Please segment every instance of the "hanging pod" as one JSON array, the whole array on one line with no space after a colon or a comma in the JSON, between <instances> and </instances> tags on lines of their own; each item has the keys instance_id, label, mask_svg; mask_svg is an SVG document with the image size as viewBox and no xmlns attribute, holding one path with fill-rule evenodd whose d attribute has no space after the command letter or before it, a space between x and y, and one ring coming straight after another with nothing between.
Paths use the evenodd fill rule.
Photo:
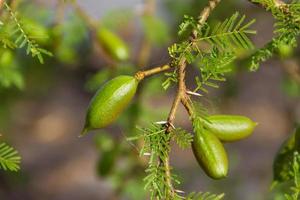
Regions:
<instances>
[{"instance_id":1,"label":"hanging pod","mask_svg":"<svg viewBox=\"0 0 300 200\"><path fill-rule=\"evenodd\" d=\"M110 56L114 59L118 60L119 61L124 61L128 59L129 57L129 50L127 46L123 40L118 36L114 33L106 28L102 27L98 29L97 34L98 40L101 46L109 56Z\"/></svg>"},{"instance_id":2,"label":"hanging pod","mask_svg":"<svg viewBox=\"0 0 300 200\"><path fill-rule=\"evenodd\" d=\"M81 135L83 135L88 131L94 129L102 128L110 124L116 120L122 112L125 109L132 99L136 91L138 85L138 81L135 77L131 76L119 76L109 81L100 88L94 96L91 101L88 107L86 117L85 125Z\"/></svg>"},{"instance_id":3,"label":"hanging pod","mask_svg":"<svg viewBox=\"0 0 300 200\"><path fill-rule=\"evenodd\" d=\"M194 121L194 132L195 132L193 141L192 146L193 152L198 162L208 176L214 179L221 179L226 177L228 172L228 161L227 154L224 148L222 143L220 141L215 135L208 131L204 129L198 123Z\"/></svg>"},{"instance_id":4,"label":"hanging pod","mask_svg":"<svg viewBox=\"0 0 300 200\"><path fill-rule=\"evenodd\" d=\"M214 115L207 117L207 120L203 120L204 127L208 130L214 134L222 141L227 142L231 142L239 140L247 137L252 134L253 131L257 124L250 119L244 116L234 115Z\"/></svg>"}]
</instances>

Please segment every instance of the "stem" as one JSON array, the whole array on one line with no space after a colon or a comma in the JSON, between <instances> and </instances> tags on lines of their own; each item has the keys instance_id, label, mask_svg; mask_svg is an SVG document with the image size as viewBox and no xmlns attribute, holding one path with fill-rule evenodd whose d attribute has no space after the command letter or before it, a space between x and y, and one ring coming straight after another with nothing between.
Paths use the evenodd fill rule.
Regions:
<instances>
[{"instance_id":1,"label":"stem","mask_svg":"<svg viewBox=\"0 0 300 200\"><path fill-rule=\"evenodd\" d=\"M273 0L274 3L276 7L279 7L285 5L285 2L284 2L280 0ZM258 5L264 7L262 8L267 8L267 5L256 2L253 2L253 0L248 0L250 3Z\"/></svg>"},{"instance_id":2,"label":"stem","mask_svg":"<svg viewBox=\"0 0 300 200\"><path fill-rule=\"evenodd\" d=\"M162 66L152 68L148 70L142 71L137 72L135 75L135 76L139 81L145 78L146 77L159 73L160 73L167 70L171 68L171 66L167 64Z\"/></svg>"},{"instance_id":3,"label":"stem","mask_svg":"<svg viewBox=\"0 0 300 200\"><path fill-rule=\"evenodd\" d=\"M178 67L178 86L177 93L170 111L168 119L168 127L167 131L171 131L170 130L175 119L176 112L180 101L184 106L190 115L192 115L193 114L192 107L190 103L189 97L186 93L185 77L186 59L185 57L182 57L179 62ZM188 41L193 44L194 39L197 37L198 30L203 25L209 16L212 11L217 5L222 0L210 0L207 5L199 15L197 29L196 29L192 31L191 37L192 38Z\"/></svg>"},{"instance_id":4,"label":"stem","mask_svg":"<svg viewBox=\"0 0 300 200\"><path fill-rule=\"evenodd\" d=\"M176 95L173 101L173 102L167 121L167 128L165 134L169 134L173 126L173 125L176 115L177 110L180 102L182 103L188 112L190 116L193 116L193 111L192 106L190 102L190 99L186 92L185 77L185 70L187 63L187 61L185 57L181 57L181 59L179 60L177 68L178 68L178 86ZM199 15L197 29L193 30L189 41L193 46L194 44L194 40L195 38L196 40L198 31L205 22L209 16L211 12L217 5L221 0L210 0L207 5ZM172 183L171 176L169 160L169 156L168 155L165 159L164 163L166 172L165 171L166 177L166 181L169 186L171 190L168 195L170 195L170 197L174 197L175 193Z\"/></svg>"},{"instance_id":5,"label":"stem","mask_svg":"<svg viewBox=\"0 0 300 200\"><path fill-rule=\"evenodd\" d=\"M87 25L90 30L94 48L95 48L96 52L97 53L107 62L112 69L115 69L116 63L116 61L111 58L103 49L99 43L97 39L97 31L99 22L96 22L88 15L86 13L78 4L76 1L72 1L72 5L76 12Z\"/></svg>"}]
</instances>

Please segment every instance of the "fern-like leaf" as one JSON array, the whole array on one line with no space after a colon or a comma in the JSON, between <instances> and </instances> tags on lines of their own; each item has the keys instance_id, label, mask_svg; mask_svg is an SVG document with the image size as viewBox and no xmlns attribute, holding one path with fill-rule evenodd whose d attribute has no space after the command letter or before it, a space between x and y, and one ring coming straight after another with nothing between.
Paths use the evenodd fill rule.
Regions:
<instances>
[{"instance_id":1,"label":"fern-like leaf","mask_svg":"<svg viewBox=\"0 0 300 200\"><path fill-rule=\"evenodd\" d=\"M185 130L181 128L175 128L177 129L173 129L171 133L170 133L173 139L178 145L181 149L185 149L191 147L191 143L193 140L193 135Z\"/></svg>"},{"instance_id":2,"label":"fern-like leaf","mask_svg":"<svg viewBox=\"0 0 300 200\"><path fill-rule=\"evenodd\" d=\"M214 46L224 49L236 50L241 49L252 49L253 45L251 41L248 37L248 34L255 34L257 32L248 28L256 21L252 20L246 23L245 22L245 15L239 18L239 13L236 13L222 22L220 22L212 28L207 24L204 27L201 31L201 37L195 40L199 42L205 41Z\"/></svg>"},{"instance_id":3,"label":"fern-like leaf","mask_svg":"<svg viewBox=\"0 0 300 200\"><path fill-rule=\"evenodd\" d=\"M227 73L231 72L232 70L230 65L229 64L233 62L236 57L236 56L233 52L229 52L221 51L217 48L213 48L209 53L204 54L197 64L198 69L199 68L201 76L196 76L195 80L197 86L194 90L194 92L201 91L208 93L207 87L219 88L217 82L221 82L226 80L225 75Z\"/></svg>"},{"instance_id":4,"label":"fern-like leaf","mask_svg":"<svg viewBox=\"0 0 300 200\"><path fill-rule=\"evenodd\" d=\"M18 153L14 148L10 146L5 143L1 143L0 146L0 168L4 170L14 171L18 171L20 168L20 162L21 158Z\"/></svg>"},{"instance_id":5,"label":"fern-like leaf","mask_svg":"<svg viewBox=\"0 0 300 200\"><path fill-rule=\"evenodd\" d=\"M186 198L186 200L219 200L223 199L225 195L223 194L218 194L220 195L209 193L211 192L197 192L199 193L192 192L194 193L190 193Z\"/></svg>"},{"instance_id":6,"label":"fern-like leaf","mask_svg":"<svg viewBox=\"0 0 300 200\"><path fill-rule=\"evenodd\" d=\"M41 64L42 62L43 64L44 60L43 55L52 56L52 53L40 47L38 43L34 40L32 38L25 30L22 24L18 18L17 15L10 7L5 1L3 5L8 12L13 22L13 30L14 30L11 35L15 37L15 42L14 40L15 45L19 48L25 48L26 50L26 54L31 54L33 58L34 57L37 57Z\"/></svg>"}]
</instances>

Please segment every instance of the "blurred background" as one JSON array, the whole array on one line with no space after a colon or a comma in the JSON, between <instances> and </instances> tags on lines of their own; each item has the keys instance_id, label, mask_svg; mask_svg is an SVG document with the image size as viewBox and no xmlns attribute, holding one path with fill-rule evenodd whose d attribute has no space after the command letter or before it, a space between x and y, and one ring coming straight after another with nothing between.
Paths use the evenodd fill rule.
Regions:
<instances>
[{"instance_id":1,"label":"blurred background","mask_svg":"<svg viewBox=\"0 0 300 200\"><path fill-rule=\"evenodd\" d=\"M1 139L15 147L22 157L20 172L0 171L0 200L66 200L147 199L142 183L146 161L139 157L136 144L126 141L126 137L136 135L136 125L147 125L151 122L166 120L174 94L174 87L164 91L161 85L164 80L163 75L146 78L135 100L116 123L102 130L96 131L82 138L77 137L83 127L86 108L95 91L107 80L119 74L133 74L139 70L161 65L169 61L167 47L178 40L177 33L178 27L185 14L196 17L207 2L196 0L83 0L71 1L15 0L10 2L27 29L42 47L53 53L53 57L45 57L44 64L40 64L38 60L27 56L24 49L11 51L0 47L0 127ZM199 100L206 106L210 113L235 114L248 116L259 124L251 137L236 143L226 144L230 162L229 178L219 181L210 180L196 162L190 149L182 151L174 144L171 155L171 164L182 183L178 188L187 191L207 191L226 194L225 199L232 200L259 200L274 199L274 194L269 190L272 179L272 163L278 149L287 136L292 132L295 122L300 121L300 50L284 47L275 58L264 63L257 72L250 72L242 55L233 65L235 70L227 77L227 81L218 89L210 90L209 94ZM209 22L213 24L230 16L236 11L246 15L249 20L254 18L257 22L251 27L258 32L252 39L257 47L261 47L272 38L274 21L271 14L247 1L227 0L221 3L209 18ZM128 59L114 58L106 52L97 38L97 29L105 27L120 37L128 47ZM177 125L191 131L191 125L184 109L180 108L176 121ZM197 70L191 65L187 70L187 82L193 86L193 77ZM5 18L5 12L0 13Z\"/></svg>"}]
</instances>

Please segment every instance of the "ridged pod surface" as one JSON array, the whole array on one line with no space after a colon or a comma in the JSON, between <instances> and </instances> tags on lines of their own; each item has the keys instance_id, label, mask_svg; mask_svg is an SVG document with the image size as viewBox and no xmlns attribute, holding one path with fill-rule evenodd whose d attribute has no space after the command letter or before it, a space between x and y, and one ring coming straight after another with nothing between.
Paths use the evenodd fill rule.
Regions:
<instances>
[{"instance_id":1,"label":"ridged pod surface","mask_svg":"<svg viewBox=\"0 0 300 200\"><path fill-rule=\"evenodd\" d=\"M203 120L205 128L206 128L211 132L215 134L221 141L228 142L238 141L251 135L253 131L257 124L250 119L244 116L234 115L212 115L207 118L207 121Z\"/></svg>"},{"instance_id":2,"label":"ridged pod surface","mask_svg":"<svg viewBox=\"0 0 300 200\"><path fill-rule=\"evenodd\" d=\"M119 61L124 61L128 59L129 57L129 50L127 46L123 40L114 33L109 30L105 28L101 27L98 31L97 34L98 40L101 45L108 55L109 55L113 58Z\"/></svg>"},{"instance_id":3,"label":"ridged pod surface","mask_svg":"<svg viewBox=\"0 0 300 200\"><path fill-rule=\"evenodd\" d=\"M102 128L110 124L116 120L124 109L126 108L132 99L136 91L138 84L138 80L131 76L119 76L109 81L100 88L94 96L91 101L87 110L85 125L81 135L83 135L88 131L94 129Z\"/></svg>"},{"instance_id":4,"label":"ridged pod surface","mask_svg":"<svg viewBox=\"0 0 300 200\"><path fill-rule=\"evenodd\" d=\"M217 137L213 134L202 128L197 127L193 127L195 132L194 137L192 145L193 152L198 162L208 176L214 179L221 179L226 177L228 172L228 161L227 154L223 146L223 145Z\"/></svg>"}]
</instances>

